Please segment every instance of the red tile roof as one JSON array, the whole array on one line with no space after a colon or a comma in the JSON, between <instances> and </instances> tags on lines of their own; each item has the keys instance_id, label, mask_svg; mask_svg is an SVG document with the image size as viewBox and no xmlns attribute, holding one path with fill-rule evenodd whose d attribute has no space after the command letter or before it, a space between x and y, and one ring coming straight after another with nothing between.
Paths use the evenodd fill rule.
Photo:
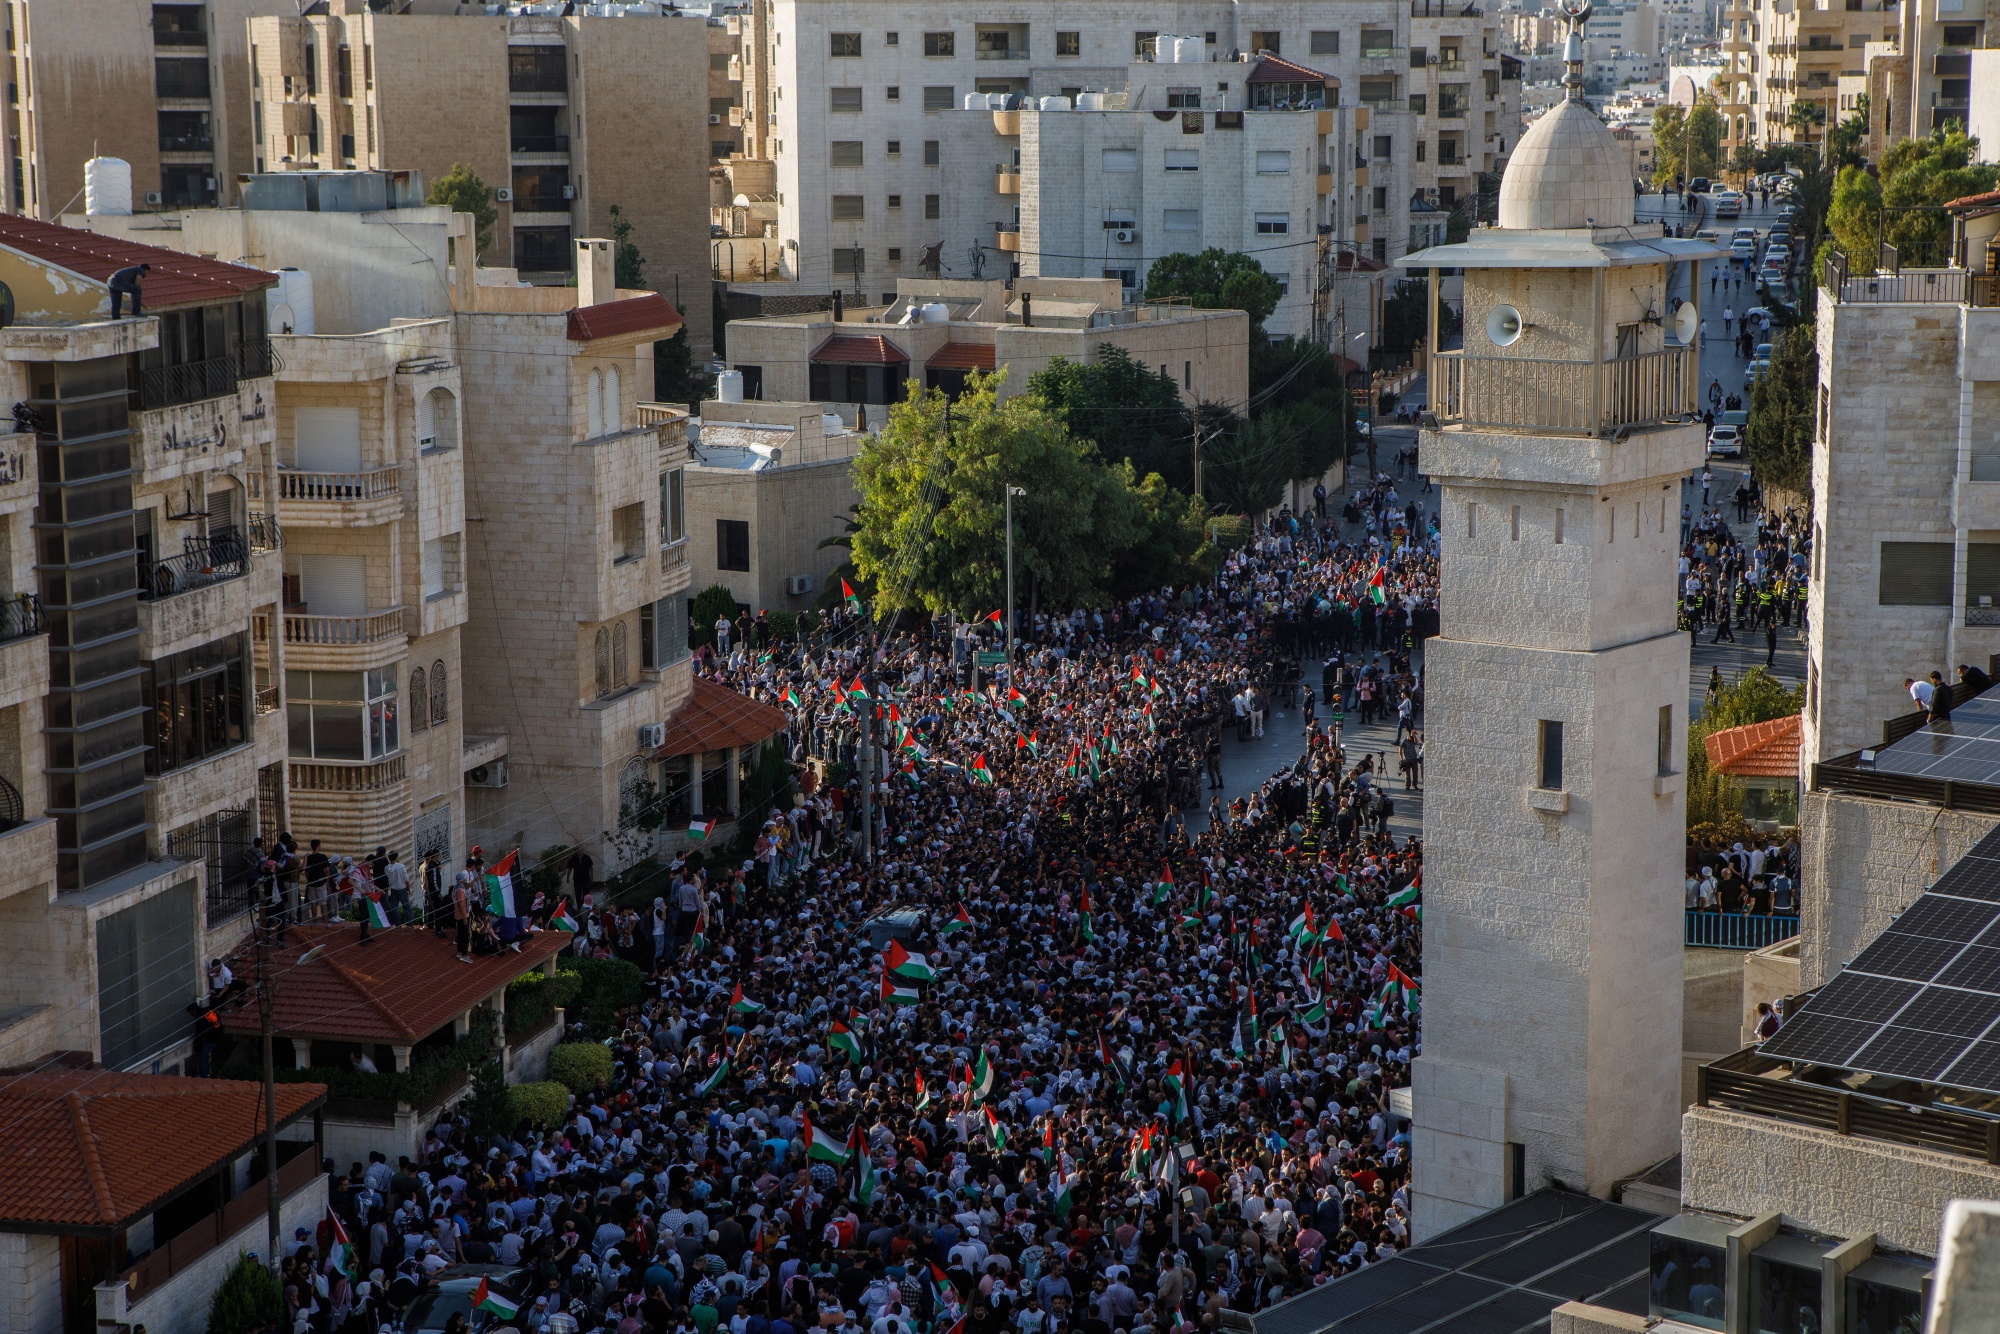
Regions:
<instances>
[{"instance_id":1,"label":"red tile roof","mask_svg":"<svg viewBox=\"0 0 2000 1334\"><path fill-rule=\"evenodd\" d=\"M667 723L665 743L655 752L656 758L669 758L757 744L784 730L791 720L782 708L756 700L701 677L694 678L692 693Z\"/></svg>"},{"instance_id":2,"label":"red tile roof","mask_svg":"<svg viewBox=\"0 0 2000 1334\"><path fill-rule=\"evenodd\" d=\"M1246 77L1246 83L1285 83L1316 82L1339 87L1339 79L1269 54L1264 54Z\"/></svg>"},{"instance_id":3,"label":"red tile roof","mask_svg":"<svg viewBox=\"0 0 2000 1334\"><path fill-rule=\"evenodd\" d=\"M1801 740L1801 716L1794 714L1779 719L1727 729L1709 734L1704 741L1710 768L1731 776L1794 778L1798 777Z\"/></svg>"},{"instance_id":4,"label":"red tile roof","mask_svg":"<svg viewBox=\"0 0 2000 1334\"><path fill-rule=\"evenodd\" d=\"M885 337L879 335L867 336L838 335L831 338L810 355L810 361L849 364L903 364L909 362L909 356Z\"/></svg>"},{"instance_id":5,"label":"red tile roof","mask_svg":"<svg viewBox=\"0 0 2000 1334\"><path fill-rule=\"evenodd\" d=\"M40 221L16 215L0 214L0 243L100 283L120 269L143 262L151 266L142 284L143 307L150 310L238 300L246 294L276 284L276 275L253 268L207 259L173 250Z\"/></svg>"},{"instance_id":6,"label":"red tile roof","mask_svg":"<svg viewBox=\"0 0 2000 1334\"><path fill-rule=\"evenodd\" d=\"M103 1232L127 1226L179 1190L254 1146L264 1127L262 1086L250 1082L120 1073L98 1069L41 1069L0 1076L0 1207L0 1226ZM323 1085L297 1083L277 1085L277 1119L281 1127L323 1102L326 1092Z\"/></svg>"},{"instance_id":7,"label":"red tile roof","mask_svg":"<svg viewBox=\"0 0 2000 1334\"><path fill-rule=\"evenodd\" d=\"M583 342L650 332L658 338L671 338L683 324L682 317L670 301L655 292L572 309L568 314L567 333L568 340Z\"/></svg>"},{"instance_id":8,"label":"red tile roof","mask_svg":"<svg viewBox=\"0 0 2000 1334\"><path fill-rule=\"evenodd\" d=\"M2000 207L2000 189L1962 197L1949 202L1945 206L1947 210L1982 210Z\"/></svg>"},{"instance_id":9,"label":"red tile roof","mask_svg":"<svg viewBox=\"0 0 2000 1334\"><path fill-rule=\"evenodd\" d=\"M929 369L951 369L976 370L990 372L996 369L996 350L993 345L965 342L950 342L925 363Z\"/></svg>"},{"instance_id":10,"label":"red tile roof","mask_svg":"<svg viewBox=\"0 0 2000 1334\"><path fill-rule=\"evenodd\" d=\"M495 956L475 956L470 965L456 961L453 943L414 925L375 931L368 946L358 945L358 926L297 926L287 930L284 947L272 953L271 968L285 979L273 988L273 1024L279 1036L412 1046L560 952L573 938L566 932L539 932L525 938L518 953L508 949ZM234 1032L256 1032L259 1022L254 1002L247 999L222 1012L223 1027ZM329 948L301 965L300 957L319 944Z\"/></svg>"}]
</instances>

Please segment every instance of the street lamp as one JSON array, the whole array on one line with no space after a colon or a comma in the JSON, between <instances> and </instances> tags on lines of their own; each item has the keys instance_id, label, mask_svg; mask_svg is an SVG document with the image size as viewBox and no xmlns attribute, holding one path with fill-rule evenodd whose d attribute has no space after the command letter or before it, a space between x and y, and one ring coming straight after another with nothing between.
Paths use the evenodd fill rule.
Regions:
<instances>
[{"instance_id":1,"label":"street lamp","mask_svg":"<svg viewBox=\"0 0 2000 1334\"><path fill-rule=\"evenodd\" d=\"M1012 515L1013 501L1016 496L1026 496L1025 489L1007 483L1005 487L1006 557L1006 649L1009 687L1014 685L1014 660L1013 656L1015 635L1013 559L1013 522Z\"/></svg>"},{"instance_id":2,"label":"street lamp","mask_svg":"<svg viewBox=\"0 0 2000 1334\"><path fill-rule=\"evenodd\" d=\"M268 954L270 931L260 924L257 935L258 967L258 999L265 1112L265 1145L268 1265L275 1274L281 1268L280 1245L281 1194L278 1174L272 980ZM319 958L328 947L323 944L305 951L290 968L296 969Z\"/></svg>"}]
</instances>

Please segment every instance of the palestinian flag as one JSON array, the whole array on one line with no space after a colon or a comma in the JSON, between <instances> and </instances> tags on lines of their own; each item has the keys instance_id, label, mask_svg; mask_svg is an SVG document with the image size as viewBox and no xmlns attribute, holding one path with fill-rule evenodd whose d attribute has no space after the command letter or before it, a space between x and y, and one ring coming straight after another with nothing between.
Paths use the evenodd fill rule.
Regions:
<instances>
[{"instance_id":1,"label":"palestinian flag","mask_svg":"<svg viewBox=\"0 0 2000 1334\"><path fill-rule=\"evenodd\" d=\"M752 1015L762 1013L766 1006L748 999L744 994L742 986L739 982L734 988L730 1008L733 1013Z\"/></svg>"},{"instance_id":2,"label":"palestinian flag","mask_svg":"<svg viewBox=\"0 0 2000 1334\"><path fill-rule=\"evenodd\" d=\"M1278 1045L1279 1061L1282 1068L1288 1069L1292 1068L1292 1052L1288 1035L1281 1025L1274 1025L1273 1034L1273 1040Z\"/></svg>"},{"instance_id":3,"label":"palestinian flag","mask_svg":"<svg viewBox=\"0 0 2000 1334\"><path fill-rule=\"evenodd\" d=\"M1318 938L1310 903L1304 905L1303 911L1290 922L1287 932L1290 938L1302 945L1308 945Z\"/></svg>"},{"instance_id":4,"label":"palestinian flag","mask_svg":"<svg viewBox=\"0 0 2000 1334\"><path fill-rule=\"evenodd\" d=\"M802 1137L806 1145L807 1157L811 1160L826 1162L837 1165L846 1165L850 1156L846 1141L813 1125L809 1118L805 1118Z\"/></svg>"},{"instance_id":5,"label":"palestinian flag","mask_svg":"<svg viewBox=\"0 0 2000 1334\"><path fill-rule=\"evenodd\" d=\"M934 1262L929 1264L932 1293L937 1309L954 1314L959 1310L960 1301L958 1295L945 1273Z\"/></svg>"},{"instance_id":6,"label":"palestinian flag","mask_svg":"<svg viewBox=\"0 0 2000 1334\"><path fill-rule=\"evenodd\" d=\"M1073 1206L1072 1183L1070 1179L1065 1178L1056 1184L1052 1192L1050 1211L1059 1224L1063 1222Z\"/></svg>"},{"instance_id":7,"label":"palestinian flag","mask_svg":"<svg viewBox=\"0 0 2000 1334\"><path fill-rule=\"evenodd\" d=\"M325 1214L326 1222L330 1224L332 1236L328 1251L329 1262L336 1271L352 1279L357 1273L356 1253L342 1222L329 1206Z\"/></svg>"},{"instance_id":8,"label":"palestinian flag","mask_svg":"<svg viewBox=\"0 0 2000 1334\"><path fill-rule=\"evenodd\" d=\"M1081 892L1079 915L1079 929L1084 940L1088 942L1095 942L1095 936L1088 889L1086 885Z\"/></svg>"},{"instance_id":9,"label":"palestinian flag","mask_svg":"<svg viewBox=\"0 0 2000 1334\"><path fill-rule=\"evenodd\" d=\"M1054 1118L1052 1117L1045 1123L1044 1136L1044 1145L1042 1153L1045 1163L1053 1166L1056 1160L1056 1153L1054 1137Z\"/></svg>"},{"instance_id":10,"label":"palestinian flag","mask_svg":"<svg viewBox=\"0 0 2000 1334\"><path fill-rule=\"evenodd\" d=\"M781 702L786 707L796 712L802 709L803 705L793 688L788 686L784 692Z\"/></svg>"},{"instance_id":11,"label":"palestinian flag","mask_svg":"<svg viewBox=\"0 0 2000 1334\"><path fill-rule=\"evenodd\" d=\"M359 906L368 926L378 929L387 929L392 925L382 904L380 894L367 894L362 896Z\"/></svg>"},{"instance_id":12,"label":"palestinian flag","mask_svg":"<svg viewBox=\"0 0 2000 1334\"><path fill-rule=\"evenodd\" d=\"M842 597L846 606L849 611L858 614L860 610L860 599L849 583L843 578L841 584Z\"/></svg>"},{"instance_id":13,"label":"palestinian flag","mask_svg":"<svg viewBox=\"0 0 2000 1334\"><path fill-rule=\"evenodd\" d=\"M1391 964L1389 970L1391 984L1399 986L1406 992L1420 992L1420 986L1397 966Z\"/></svg>"},{"instance_id":14,"label":"palestinian flag","mask_svg":"<svg viewBox=\"0 0 2000 1334\"><path fill-rule=\"evenodd\" d=\"M862 677L858 674L848 691L848 699L869 702L872 698Z\"/></svg>"},{"instance_id":15,"label":"palestinian flag","mask_svg":"<svg viewBox=\"0 0 2000 1334\"><path fill-rule=\"evenodd\" d=\"M1165 903L1172 893L1173 884L1170 878L1162 878L1154 883L1152 887L1152 902L1155 906Z\"/></svg>"},{"instance_id":16,"label":"palestinian flag","mask_svg":"<svg viewBox=\"0 0 2000 1334\"><path fill-rule=\"evenodd\" d=\"M1420 925L1423 923L1421 903L1404 907L1399 910L1402 916Z\"/></svg>"},{"instance_id":17,"label":"palestinian flag","mask_svg":"<svg viewBox=\"0 0 2000 1334\"><path fill-rule=\"evenodd\" d=\"M1204 918L1194 914L1183 914L1180 920L1180 927L1187 929L1199 929L1203 924Z\"/></svg>"},{"instance_id":18,"label":"palestinian flag","mask_svg":"<svg viewBox=\"0 0 2000 1334\"><path fill-rule=\"evenodd\" d=\"M519 852L515 849L489 867L484 876L488 910L494 915L500 917L516 917L513 877Z\"/></svg>"},{"instance_id":19,"label":"palestinian flag","mask_svg":"<svg viewBox=\"0 0 2000 1334\"><path fill-rule=\"evenodd\" d=\"M580 925L570 913L567 898L560 902L556 912L550 919L551 929L576 933L581 930Z\"/></svg>"},{"instance_id":20,"label":"palestinian flag","mask_svg":"<svg viewBox=\"0 0 2000 1334\"><path fill-rule=\"evenodd\" d=\"M1387 602L1384 569L1378 565L1368 583L1368 594L1372 601L1379 606Z\"/></svg>"},{"instance_id":21,"label":"palestinian flag","mask_svg":"<svg viewBox=\"0 0 2000 1334\"><path fill-rule=\"evenodd\" d=\"M1328 922L1322 932L1320 939L1323 945L1327 941L1336 942L1344 942L1344 934L1341 929L1336 918L1330 916Z\"/></svg>"},{"instance_id":22,"label":"palestinian flag","mask_svg":"<svg viewBox=\"0 0 2000 1334\"><path fill-rule=\"evenodd\" d=\"M908 951L900 942L892 938L889 942L883 956L884 967L889 972L906 980L921 982L934 982L937 974L928 964L926 956Z\"/></svg>"},{"instance_id":23,"label":"palestinian flag","mask_svg":"<svg viewBox=\"0 0 2000 1334\"><path fill-rule=\"evenodd\" d=\"M989 786L994 786L995 778L987 764L985 755L982 751L974 760L968 772L975 779Z\"/></svg>"},{"instance_id":24,"label":"palestinian flag","mask_svg":"<svg viewBox=\"0 0 2000 1334\"><path fill-rule=\"evenodd\" d=\"M472 1307L474 1311L486 1311L509 1321L518 1314L519 1305L492 1288L482 1276L473 1295Z\"/></svg>"},{"instance_id":25,"label":"palestinian flag","mask_svg":"<svg viewBox=\"0 0 2000 1334\"><path fill-rule=\"evenodd\" d=\"M1215 895L1209 875L1205 870L1203 876L1202 887L1197 896L1197 909L1206 910L1214 901Z\"/></svg>"},{"instance_id":26,"label":"palestinian flag","mask_svg":"<svg viewBox=\"0 0 2000 1334\"><path fill-rule=\"evenodd\" d=\"M1294 1014L1300 1025L1310 1030L1315 1026L1322 1024L1326 1021L1328 1014L1323 996L1304 1008L1294 1007Z\"/></svg>"},{"instance_id":27,"label":"palestinian flag","mask_svg":"<svg viewBox=\"0 0 2000 1334\"><path fill-rule=\"evenodd\" d=\"M960 905L955 916L938 929L938 935L943 936L956 932L971 930L974 924L967 914L964 906Z\"/></svg>"},{"instance_id":28,"label":"palestinian flag","mask_svg":"<svg viewBox=\"0 0 2000 1334\"><path fill-rule=\"evenodd\" d=\"M730 1069L730 1061L725 1057L695 1089L695 1098L702 1098L713 1092L728 1076Z\"/></svg>"},{"instance_id":29,"label":"palestinian flag","mask_svg":"<svg viewBox=\"0 0 2000 1334\"><path fill-rule=\"evenodd\" d=\"M1017 735L1017 750L1027 750L1032 759L1039 759L1038 731L1025 737Z\"/></svg>"},{"instance_id":30,"label":"palestinian flag","mask_svg":"<svg viewBox=\"0 0 2000 1334\"><path fill-rule=\"evenodd\" d=\"M700 817L696 817L690 821L686 831L687 835L691 840L699 842L708 840L718 821L712 818L704 819Z\"/></svg>"},{"instance_id":31,"label":"palestinian flag","mask_svg":"<svg viewBox=\"0 0 2000 1334\"><path fill-rule=\"evenodd\" d=\"M836 678L832 686L836 702L835 713L841 713L852 714L852 710L848 702L846 693L841 683Z\"/></svg>"},{"instance_id":32,"label":"palestinian flag","mask_svg":"<svg viewBox=\"0 0 2000 1334\"><path fill-rule=\"evenodd\" d=\"M1251 1041L1255 1043L1261 1039L1261 1032L1255 990L1250 988L1248 998L1249 1024Z\"/></svg>"},{"instance_id":33,"label":"palestinian flag","mask_svg":"<svg viewBox=\"0 0 2000 1334\"><path fill-rule=\"evenodd\" d=\"M1239 1058L1247 1058L1249 1053L1244 1034L1244 1027L1240 1012L1234 1023L1231 1051Z\"/></svg>"},{"instance_id":34,"label":"palestinian flag","mask_svg":"<svg viewBox=\"0 0 2000 1334\"><path fill-rule=\"evenodd\" d=\"M1149 734L1156 734L1157 730L1152 706L1150 700L1142 710L1142 716L1144 717Z\"/></svg>"},{"instance_id":35,"label":"palestinian flag","mask_svg":"<svg viewBox=\"0 0 2000 1334\"><path fill-rule=\"evenodd\" d=\"M851 1136L850 1151L856 1163L856 1174L850 1190L849 1199L865 1209L871 1206L877 1190L878 1178L872 1166L872 1160L862 1139L858 1120Z\"/></svg>"},{"instance_id":36,"label":"palestinian flag","mask_svg":"<svg viewBox=\"0 0 2000 1334\"><path fill-rule=\"evenodd\" d=\"M914 1072L914 1084L918 1097L913 1110L919 1114L929 1105L932 1100L920 1070Z\"/></svg>"},{"instance_id":37,"label":"palestinian flag","mask_svg":"<svg viewBox=\"0 0 2000 1334\"><path fill-rule=\"evenodd\" d=\"M885 1004L908 1007L918 1005L921 1001L921 995L915 987L896 985L886 973L882 980L880 991L880 1000Z\"/></svg>"},{"instance_id":38,"label":"palestinian flag","mask_svg":"<svg viewBox=\"0 0 2000 1334\"><path fill-rule=\"evenodd\" d=\"M707 946L708 915L705 905L700 912L688 948L689 955L699 952Z\"/></svg>"},{"instance_id":39,"label":"palestinian flag","mask_svg":"<svg viewBox=\"0 0 2000 1334\"><path fill-rule=\"evenodd\" d=\"M997 608L981 619L981 623L999 623L1003 620L1004 608Z\"/></svg>"},{"instance_id":40,"label":"palestinian flag","mask_svg":"<svg viewBox=\"0 0 2000 1334\"><path fill-rule=\"evenodd\" d=\"M1420 888L1414 881L1411 885L1392 895L1386 901L1386 906L1393 908L1401 908L1415 904L1419 901L1421 892Z\"/></svg>"},{"instance_id":41,"label":"palestinian flag","mask_svg":"<svg viewBox=\"0 0 2000 1334\"><path fill-rule=\"evenodd\" d=\"M1169 1067L1164 1078L1164 1082L1175 1101L1176 1120L1186 1120L1188 1116L1184 1074L1181 1063L1177 1058ZM1254 1019L1253 1021L1253 1041L1254 1039Z\"/></svg>"},{"instance_id":42,"label":"palestinian flag","mask_svg":"<svg viewBox=\"0 0 2000 1334\"><path fill-rule=\"evenodd\" d=\"M1130 1086L1127 1071L1109 1046L1104 1034L1100 1032L1098 1036L1100 1057L1113 1073L1122 1089Z\"/></svg>"},{"instance_id":43,"label":"palestinian flag","mask_svg":"<svg viewBox=\"0 0 2000 1334\"><path fill-rule=\"evenodd\" d=\"M983 1109L991 1139L996 1153L1004 1153L1007 1137L1006 1132L989 1106Z\"/></svg>"},{"instance_id":44,"label":"palestinian flag","mask_svg":"<svg viewBox=\"0 0 2000 1334\"><path fill-rule=\"evenodd\" d=\"M981 1048L975 1064L967 1068L967 1078L971 1105L980 1106L993 1094L996 1079L985 1052Z\"/></svg>"},{"instance_id":45,"label":"palestinian flag","mask_svg":"<svg viewBox=\"0 0 2000 1334\"><path fill-rule=\"evenodd\" d=\"M836 1052L843 1054L855 1065L861 1064L863 1059L859 1043L852 1032L841 1021L835 1020L831 1025L827 1039L828 1047Z\"/></svg>"}]
</instances>

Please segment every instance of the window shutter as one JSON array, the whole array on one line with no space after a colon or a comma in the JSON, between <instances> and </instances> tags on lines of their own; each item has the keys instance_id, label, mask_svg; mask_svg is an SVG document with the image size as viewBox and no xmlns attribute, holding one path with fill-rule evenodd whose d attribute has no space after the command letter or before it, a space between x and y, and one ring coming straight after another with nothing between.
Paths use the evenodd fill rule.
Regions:
<instances>
[{"instance_id":1,"label":"window shutter","mask_svg":"<svg viewBox=\"0 0 2000 1334\"><path fill-rule=\"evenodd\" d=\"M1949 606L1951 602L1953 545L1949 542L1886 542L1881 542L1878 604L1886 606Z\"/></svg>"},{"instance_id":2,"label":"window shutter","mask_svg":"<svg viewBox=\"0 0 2000 1334\"><path fill-rule=\"evenodd\" d=\"M366 557L361 555L307 554L299 555L300 585L308 614L322 616L358 616L367 614Z\"/></svg>"},{"instance_id":3,"label":"window shutter","mask_svg":"<svg viewBox=\"0 0 2000 1334\"><path fill-rule=\"evenodd\" d=\"M294 453L297 469L313 472L358 472L363 469L360 412L359 407L301 407L294 410Z\"/></svg>"},{"instance_id":4,"label":"window shutter","mask_svg":"<svg viewBox=\"0 0 2000 1334\"><path fill-rule=\"evenodd\" d=\"M1967 547L1967 565L1965 594L1967 607L1979 607L1983 605L1979 599L1984 596L1992 600L1991 605L2000 607L2000 543L1969 543Z\"/></svg>"},{"instance_id":5,"label":"window shutter","mask_svg":"<svg viewBox=\"0 0 2000 1334\"><path fill-rule=\"evenodd\" d=\"M443 538L425 540L422 546L422 580L423 592L426 598L442 594L445 586L445 556Z\"/></svg>"}]
</instances>

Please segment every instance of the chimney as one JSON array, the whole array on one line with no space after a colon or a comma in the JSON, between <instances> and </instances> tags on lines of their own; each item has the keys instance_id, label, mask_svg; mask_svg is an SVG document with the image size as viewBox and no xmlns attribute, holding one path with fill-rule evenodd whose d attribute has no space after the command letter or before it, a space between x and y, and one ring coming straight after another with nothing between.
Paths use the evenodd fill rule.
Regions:
<instances>
[{"instance_id":1,"label":"chimney","mask_svg":"<svg viewBox=\"0 0 2000 1334\"><path fill-rule=\"evenodd\" d=\"M837 288L832 293L832 318L835 323L842 322L844 318L844 305L843 292Z\"/></svg>"},{"instance_id":2,"label":"chimney","mask_svg":"<svg viewBox=\"0 0 2000 1334\"><path fill-rule=\"evenodd\" d=\"M576 245L577 304L579 308L617 300L613 243L610 239L577 238Z\"/></svg>"},{"instance_id":3,"label":"chimney","mask_svg":"<svg viewBox=\"0 0 2000 1334\"><path fill-rule=\"evenodd\" d=\"M1021 323L1023 327L1032 327L1031 292L1024 289L1021 296Z\"/></svg>"},{"instance_id":4,"label":"chimney","mask_svg":"<svg viewBox=\"0 0 2000 1334\"><path fill-rule=\"evenodd\" d=\"M476 222L470 213L453 212L447 227L450 256L451 300L455 311L473 312L477 307Z\"/></svg>"}]
</instances>

